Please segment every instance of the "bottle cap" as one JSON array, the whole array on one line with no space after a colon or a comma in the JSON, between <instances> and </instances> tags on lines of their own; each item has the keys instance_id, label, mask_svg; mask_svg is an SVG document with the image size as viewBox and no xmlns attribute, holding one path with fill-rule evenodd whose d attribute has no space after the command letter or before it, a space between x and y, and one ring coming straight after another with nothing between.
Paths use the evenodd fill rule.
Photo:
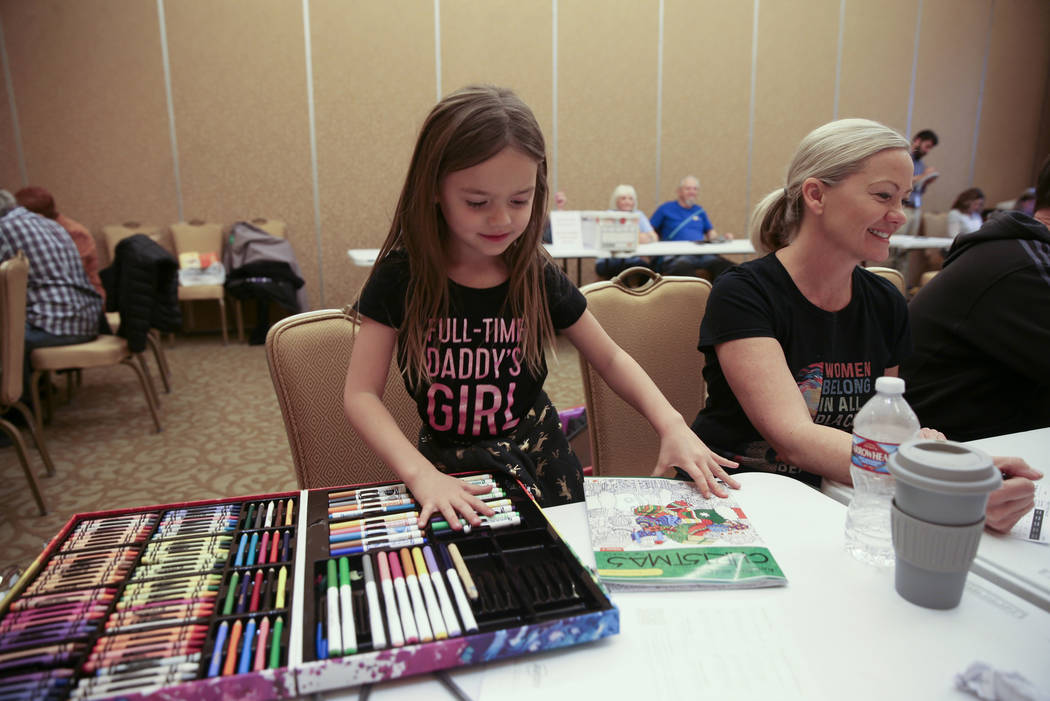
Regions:
<instances>
[{"instance_id":1,"label":"bottle cap","mask_svg":"<svg viewBox=\"0 0 1050 701\"><path fill-rule=\"evenodd\" d=\"M875 387L876 392L890 394L903 394L905 390L905 382L902 378L889 376L883 376L876 379Z\"/></svg>"}]
</instances>

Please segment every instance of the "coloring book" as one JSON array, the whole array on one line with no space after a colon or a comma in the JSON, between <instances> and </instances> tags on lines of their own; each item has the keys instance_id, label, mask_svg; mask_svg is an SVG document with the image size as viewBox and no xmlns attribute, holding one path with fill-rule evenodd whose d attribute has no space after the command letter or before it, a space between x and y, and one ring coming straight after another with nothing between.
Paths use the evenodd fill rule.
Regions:
<instances>
[{"instance_id":1,"label":"coloring book","mask_svg":"<svg viewBox=\"0 0 1050 701\"><path fill-rule=\"evenodd\" d=\"M746 514L731 497L705 499L692 482L661 478L586 478L585 486L588 520L599 576L612 589L659 589L684 587L742 588L786 585L787 580L771 553L758 536Z\"/></svg>"}]
</instances>

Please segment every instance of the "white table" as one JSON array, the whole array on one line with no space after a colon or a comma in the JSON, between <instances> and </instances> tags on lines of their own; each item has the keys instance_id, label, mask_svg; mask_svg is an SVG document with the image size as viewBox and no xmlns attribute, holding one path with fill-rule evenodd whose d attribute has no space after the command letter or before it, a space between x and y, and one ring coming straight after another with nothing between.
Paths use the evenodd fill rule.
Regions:
<instances>
[{"instance_id":1,"label":"white table","mask_svg":"<svg viewBox=\"0 0 1050 701\"><path fill-rule=\"evenodd\" d=\"M889 247L905 251L932 248L938 249L950 247L954 240L952 237L929 237L899 234L890 236Z\"/></svg>"},{"instance_id":2,"label":"white table","mask_svg":"<svg viewBox=\"0 0 1050 701\"><path fill-rule=\"evenodd\" d=\"M973 699L953 688L954 675L980 659L1001 670L1017 670L1042 690L1050 687L1050 614L971 572L960 607L949 611L932 611L908 603L894 592L892 569L878 569L858 562L844 551L842 531L846 508L797 481L777 475L753 473L738 476L743 487L736 497L776 557L789 580L787 587L746 590L618 593L613 597L621 612L621 634L588 645L449 672L469 698L489 700L586 698L615 699L639 695L644 688L653 699L677 696L736 699ZM584 560L592 563L584 504L548 509L551 519ZM377 686L372 699L450 698L448 692L432 677L417 677ZM356 689L325 697L356 699Z\"/></svg>"},{"instance_id":3,"label":"white table","mask_svg":"<svg viewBox=\"0 0 1050 701\"><path fill-rule=\"evenodd\" d=\"M985 530L971 570L1050 612L1050 546ZM994 437L964 443L982 449L994 456L1019 456L1046 475L1050 475L1050 427ZM845 505L849 503L853 491L851 487L825 479L821 490L827 495Z\"/></svg>"}]
</instances>

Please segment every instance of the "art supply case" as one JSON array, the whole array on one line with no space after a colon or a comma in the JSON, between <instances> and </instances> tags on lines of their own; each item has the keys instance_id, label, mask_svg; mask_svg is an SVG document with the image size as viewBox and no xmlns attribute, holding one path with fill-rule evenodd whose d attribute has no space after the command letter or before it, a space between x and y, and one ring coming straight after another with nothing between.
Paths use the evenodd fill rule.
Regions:
<instances>
[{"instance_id":1,"label":"art supply case","mask_svg":"<svg viewBox=\"0 0 1050 701\"><path fill-rule=\"evenodd\" d=\"M199 649L195 678L146 688L122 687L104 698L288 698L578 644L619 633L619 613L600 584L585 568L520 484L504 476L492 475L521 522L509 527L436 532L428 525L416 547L430 546L436 554L455 543L479 593L469 604L478 629L467 632L461 616L457 618L463 634L393 647L374 649L361 566L366 555L373 564L402 547L380 547L346 556L352 576L351 595L357 652L332 657L319 650L317 632L327 627L325 592L317 587L325 578L331 553L329 506L329 496L340 491L394 486L398 483L341 487L81 514L72 517L0 605L0 629L19 604L75 541L82 545L73 553L103 553L118 547L136 549L129 568L108 585L114 590L104 617L77 636L77 651L59 664L39 657L22 666L17 656L4 668L4 649L0 649L0 689L7 680L33 678L60 670L67 675L68 686L47 698L79 698L76 689L93 676L87 668L103 637L120 634L105 629L119 614L123 594L135 583L166 582L165 572L141 578L134 574L147 566L143 555L150 543L177 544L218 536L231 536L229 551L218 562L201 564L201 572L220 575L213 611L205 615L147 623L146 629L206 627L207 633ZM220 676L208 677L222 626L226 631L222 646L228 646L232 628L259 630L265 617L270 625L264 668L222 675L227 655L220 649ZM82 524L150 513L158 515L143 539L128 543L85 545L74 536ZM161 534L157 526L169 512L235 505L237 518L230 529L206 535L200 532ZM270 502L287 504L291 499L295 513L290 523L265 525L258 515ZM256 561L249 563L246 551L238 562L239 541L256 536ZM276 549L276 561L258 551L265 534L269 548L288 531L287 552L282 542ZM286 568L284 600L279 606L273 589L280 567ZM283 622L277 642L277 666L269 666L277 617ZM77 591L59 578L53 579L50 592ZM261 569L261 588L256 605L252 605L252 593Z\"/></svg>"}]
</instances>

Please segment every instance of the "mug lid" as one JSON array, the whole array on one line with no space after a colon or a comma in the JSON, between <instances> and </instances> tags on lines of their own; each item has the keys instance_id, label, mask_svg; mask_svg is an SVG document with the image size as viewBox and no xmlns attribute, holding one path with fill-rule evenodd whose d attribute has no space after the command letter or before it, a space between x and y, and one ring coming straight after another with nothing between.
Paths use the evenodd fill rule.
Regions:
<instances>
[{"instance_id":1,"label":"mug lid","mask_svg":"<svg viewBox=\"0 0 1050 701\"><path fill-rule=\"evenodd\" d=\"M920 439L902 444L897 451L890 456L888 463L889 472L897 479L912 486L936 492L954 494L972 494L989 493L1002 485L1002 476L987 453L980 449L967 446L957 442Z\"/></svg>"}]
</instances>

